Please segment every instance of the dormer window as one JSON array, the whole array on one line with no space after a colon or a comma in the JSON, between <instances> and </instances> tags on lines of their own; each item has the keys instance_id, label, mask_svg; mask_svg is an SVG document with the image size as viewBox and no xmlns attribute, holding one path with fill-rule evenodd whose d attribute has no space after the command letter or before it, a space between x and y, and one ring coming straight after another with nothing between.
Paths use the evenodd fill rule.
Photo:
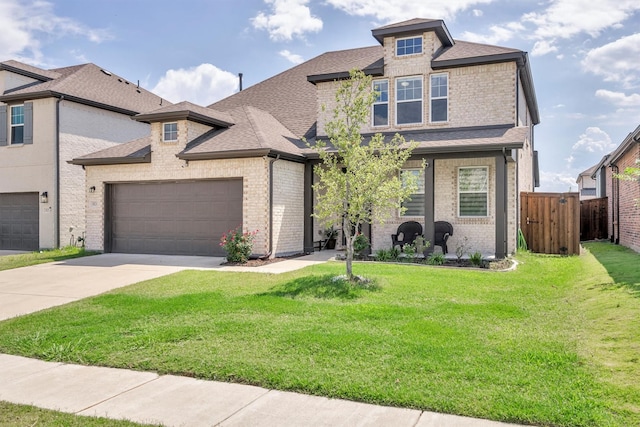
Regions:
<instances>
[{"instance_id":1,"label":"dormer window","mask_svg":"<svg viewBox=\"0 0 640 427\"><path fill-rule=\"evenodd\" d=\"M177 124L178 123L175 122L171 123L164 123L163 126L163 141L166 142L174 142L178 140L178 133Z\"/></svg>"},{"instance_id":2,"label":"dormer window","mask_svg":"<svg viewBox=\"0 0 640 427\"><path fill-rule=\"evenodd\" d=\"M396 40L396 56L400 56L413 55L422 53L422 38L420 35L419 37L405 38Z\"/></svg>"}]
</instances>

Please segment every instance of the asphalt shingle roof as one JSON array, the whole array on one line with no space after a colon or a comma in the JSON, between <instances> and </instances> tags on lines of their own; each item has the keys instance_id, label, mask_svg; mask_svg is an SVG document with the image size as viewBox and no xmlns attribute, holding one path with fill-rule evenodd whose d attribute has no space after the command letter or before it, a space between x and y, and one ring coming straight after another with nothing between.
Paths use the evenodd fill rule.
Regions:
<instances>
[{"instance_id":1,"label":"asphalt shingle roof","mask_svg":"<svg viewBox=\"0 0 640 427\"><path fill-rule=\"evenodd\" d=\"M129 114L144 112L158 108L161 104L170 104L169 102L127 80L101 68L94 64L84 64L80 65L49 70L39 70L53 79L41 83L6 91L0 97L0 101L24 100L54 96L63 96L67 99ZM32 68L23 64L22 69ZM33 69L27 70L33 73Z\"/></svg>"}]
</instances>

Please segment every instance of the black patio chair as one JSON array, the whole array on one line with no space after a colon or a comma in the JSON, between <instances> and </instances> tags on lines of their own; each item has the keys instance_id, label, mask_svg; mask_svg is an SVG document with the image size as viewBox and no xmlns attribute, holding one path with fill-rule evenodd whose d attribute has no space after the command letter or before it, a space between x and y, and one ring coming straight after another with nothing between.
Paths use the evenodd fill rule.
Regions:
<instances>
[{"instance_id":1,"label":"black patio chair","mask_svg":"<svg viewBox=\"0 0 640 427\"><path fill-rule=\"evenodd\" d=\"M400 246L401 250L405 244L411 244L415 241L416 237L421 236L423 232L423 229L421 224L415 221L410 221L400 224L397 230L397 233L391 235L392 241L392 247Z\"/></svg>"},{"instance_id":2,"label":"black patio chair","mask_svg":"<svg viewBox=\"0 0 640 427\"><path fill-rule=\"evenodd\" d=\"M441 246L443 253L446 254L448 253L447 242L448 238L453 234L453 226L449 222L443 221L436 221L435 224L435 241L434 246Z\"/></svg>"}]
</instances>

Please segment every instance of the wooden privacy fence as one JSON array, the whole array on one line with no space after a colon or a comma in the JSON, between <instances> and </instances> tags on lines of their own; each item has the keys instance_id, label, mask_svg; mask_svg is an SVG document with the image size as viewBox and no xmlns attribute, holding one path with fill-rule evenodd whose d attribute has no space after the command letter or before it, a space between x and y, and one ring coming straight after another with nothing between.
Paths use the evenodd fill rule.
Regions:
<instances>
[{"instance_id":1,"label":"wooden privacy fence","mask_svg":"<svg viewBox=\"0 0 640 427\"><path fill-rule=\"evenodd\" d=\"M530 251L538 253L568 255L576 255L580 253L580 202L578 193L522 193L521 194L521 209L520 226Z\"/></svg>"},{"instance_id":2,"label":"wooden privacy fence","mask_svg":"<svg viewBox=\"0 0 640 427\"><path fill-rule=\"evenodd\" d=\"M582 241L598 239L606 239L608 236L608 199L606 197L580 201L580 240Z\"/></svg>"}]
</instances>

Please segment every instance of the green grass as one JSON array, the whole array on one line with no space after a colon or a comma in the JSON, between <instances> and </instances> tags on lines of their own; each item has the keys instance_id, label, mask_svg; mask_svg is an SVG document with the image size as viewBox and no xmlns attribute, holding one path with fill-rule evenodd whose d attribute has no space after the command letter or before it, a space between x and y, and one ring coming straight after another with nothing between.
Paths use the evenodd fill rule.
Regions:
<instances>
[{"instance_id":1,"label":"green grass","mask_svg":"<svg viewBox=\"0 0 640 427\"><path fill-rule=\"evenodd\" d=\"M608 246L590 245L591 252L579 257L556 257L521 254L517 271L504 272L448 270L421 266L368 263L355 264L354 272L374 279L374 284L362 289L330 280L344 271L344 264L327 263L284 275L188 271L144 282L103 295L0 323L0 352L58 361L128 368L250 384L333 397L528 424L563 426L621 426L640 425L639 365L638 360L640 300L628 284L616 283L594 256L608 251ZM624 253L632 266L640 261L638 253ZM626 283L639 281L632 271L625 272Z\"/></svg>"},{"instance_id":2,"label":"green grass","mask_svg":"<svg viewBox=\"0 0 640 427\"><path fill-rule=\"evenodd\" d=\"M0 271L51 262L81 257L96 254L96 252L85 251L85 249L71 246L58 249L46 250L20 254L0 256Z\"/></svg>"},{"instance_id":3,"label":"green grass","mask_svg":"<svg viewBox=\"0 0 640 427\"><path fill-rule=\"evenodd\" d=\"M20 405L0 401L0 425L4 427L33 427L37 426L76 427L135 427L144 425L125 421L121 421L102 418L81 416L32 407L34 406Z\"/></svg>"}]
</instances>

